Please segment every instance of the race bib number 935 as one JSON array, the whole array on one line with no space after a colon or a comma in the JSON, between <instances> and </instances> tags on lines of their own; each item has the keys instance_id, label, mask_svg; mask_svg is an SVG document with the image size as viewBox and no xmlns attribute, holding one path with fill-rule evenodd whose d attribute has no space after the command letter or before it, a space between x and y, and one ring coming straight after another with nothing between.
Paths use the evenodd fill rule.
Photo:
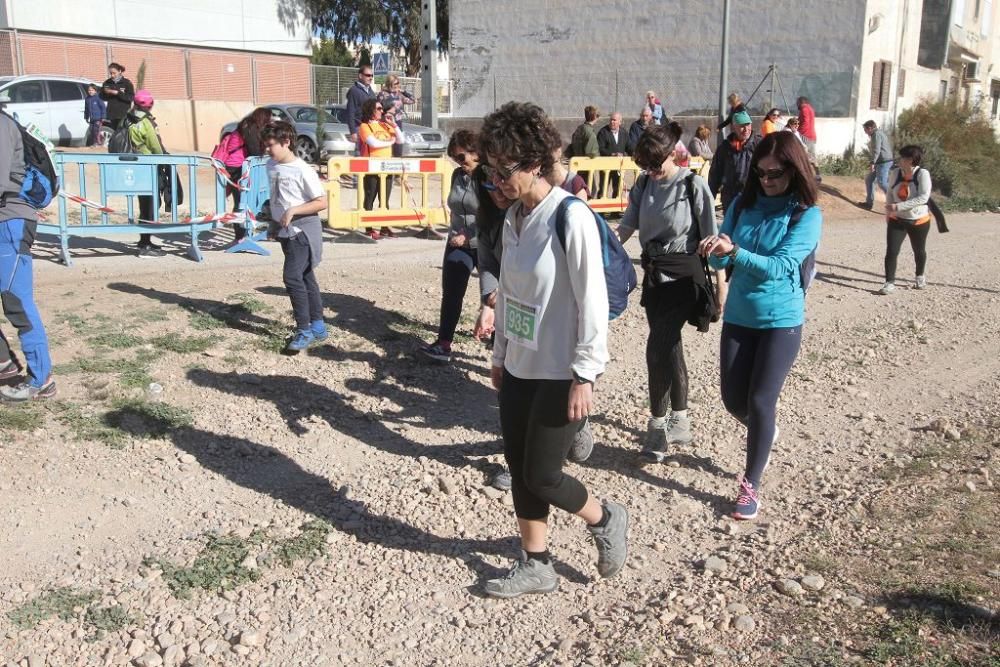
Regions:
<instances>
[{"instance_id":1,"label":"race bib number 935","mask_svg":"<svg viewBox=\"0 0 1000 667\"><path fill-rule=\"evenodd\" d=\"M541 308L528 304L507 298L504 302L504 333L507 339L534 351L538 350L537 335L538 315Z\"/></svg>"}]
</instances>

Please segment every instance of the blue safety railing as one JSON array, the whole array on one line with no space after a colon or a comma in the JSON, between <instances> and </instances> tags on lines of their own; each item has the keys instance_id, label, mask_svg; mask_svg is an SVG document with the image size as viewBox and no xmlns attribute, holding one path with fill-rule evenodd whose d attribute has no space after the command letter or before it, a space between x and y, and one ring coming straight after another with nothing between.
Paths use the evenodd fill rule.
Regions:
<instances>
[{"instance_id":1,"label":"blue safety railing","mask_svg":"<svg viewBox=\"0 0 1000 667\"><path fill-rule=\"evenodd\" d=\"M157 155L66 153L55 154L55 165L63 191L58 198L58 224L40 221L37 232L59 236L63 261L68 266L72 265L69 238L113 234L190 235L189 255L200 263L203 259L199 246L199 235L221 225L226 214L226 182L215 170L210 160L197 155ZM151 196L157 205L153 221L140 221L137 214L139 196ZM210 193L198 192L198 175L206 170L212 173L212 187ZM170 186L169 206L161 212L160 171ZM95 168L98 173L98 193L88 192L87 177ZM69 222L69 206L80 206L80 222ZM123 197L125 201L124 210L116 209L109 204L109 197ZM186 183L181 181L178 170L187 167ZM178 186L185 190L182 204L178 205ZM199 203L208 209L207 213L199 212ZM67 179L67 174L75 174L73 179Z\"/></svg>"},{"instance_id":2,"label":"blue safety railing","mask_svg":"<svg viewBox=\"0 0 1000 667\"><path fill-rule=\"evenodd\" d=\"M237 212L243 216L243 224L247 233L243 240L228 248L225 252L229 253L244 252L251 252L267 256L271 253L258 243L267 238L267 222L259 219L265 203L270 199L270 187L266 167L269 157L249 157L243 164L239 185L242 189L241 200Z\"/></svg>"}]
</instances>

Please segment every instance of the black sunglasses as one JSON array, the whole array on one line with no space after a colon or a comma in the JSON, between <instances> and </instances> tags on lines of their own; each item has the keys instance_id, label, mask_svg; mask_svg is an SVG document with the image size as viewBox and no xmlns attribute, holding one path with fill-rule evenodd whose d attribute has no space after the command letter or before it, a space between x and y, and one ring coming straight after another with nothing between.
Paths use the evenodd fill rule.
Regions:
<instances>
[{"instance_id":1,"label":"black sunglasses","mask_svg":"<svg viewBox=\"0 0 1000 667\"><path fill-rule=\"evenodd\" d=\"M764 170L758 167L754 167L754 173L762 180L775 180L784 176L788 172L787 168L780 168Z\"/></svg>"}]
</instances>

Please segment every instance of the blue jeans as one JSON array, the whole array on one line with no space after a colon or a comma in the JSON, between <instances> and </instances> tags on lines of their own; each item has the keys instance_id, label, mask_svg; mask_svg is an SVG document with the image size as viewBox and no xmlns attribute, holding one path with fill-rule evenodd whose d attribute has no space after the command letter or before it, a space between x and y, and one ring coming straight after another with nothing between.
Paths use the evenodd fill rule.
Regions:
<instances>
[{"instance_id":1,"label":"blue jeans","mask_svg":"<svg viewBox=\"0 0 1000 667\"><path fill-rule=\"evenodd\" d=\"M47 336L33 297L32 260L30 250L35 238L35 222L21 219L11 219L0 223L0 300L4 314L11 323L17 329L31 385L37 387L43 386L49 378L52 368ZM6 341L0 333L0 345L7 347Z\"/></svg>"},{"instance_id":2,"label":"blue jeans","mask_svg":"<svg viewBox=\"0 0 1000 667\"><path fill-rule=\"evenodd\" d=\"M720 363L722 401L728 412L748 428L745 476L757 489L769 456L775 433L776 405L785 380L797 356L801 343L802 327L763 329L753 329L725 322L722 329Z\"/></svg>"},{"instance_id":3,"label":"blue jeans","mask_svg":"<svg viewBox=\"0 0 1000 667\"><path fill-rule=\"evenodd\" d=\"M866 204L871 205L874 203L874 191L876 181L883 193L887 193L889 187L888 182L892 162L883 162L875 165L875 169L866 175L865 179L866 187Z\"/></svg>"}]
</instances>

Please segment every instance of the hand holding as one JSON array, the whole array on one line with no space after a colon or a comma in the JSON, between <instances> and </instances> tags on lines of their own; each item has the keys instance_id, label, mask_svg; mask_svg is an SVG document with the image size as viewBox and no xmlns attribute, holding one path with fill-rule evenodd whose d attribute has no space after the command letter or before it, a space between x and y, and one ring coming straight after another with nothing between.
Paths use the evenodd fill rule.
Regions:
<instances>
[{"instance_id":1,"label":"hand holding","mask_svg":"<svg viewBox=\"0 0 1000 667\"><path fill-rule=\"evenodd\" d=\"M569 421L574 422L582 420L590 414L592 406L593 390L593 385L587 382L581 383L574 380L571 384L569 392L568 415Z\"/></svg>"},{"instance_id":2,"label":"hand holding","mask_svg":"<svg viewBox=\"0 0 1000 667\"><path fill-rule=\"evenodd\" d=\"M473 336L478 340L486 340L492 333L494 329L495 319L495 313L494 309L488 306L484 305L481 309L480 313L475 324Z\"/></svg>"}]
</instances>

